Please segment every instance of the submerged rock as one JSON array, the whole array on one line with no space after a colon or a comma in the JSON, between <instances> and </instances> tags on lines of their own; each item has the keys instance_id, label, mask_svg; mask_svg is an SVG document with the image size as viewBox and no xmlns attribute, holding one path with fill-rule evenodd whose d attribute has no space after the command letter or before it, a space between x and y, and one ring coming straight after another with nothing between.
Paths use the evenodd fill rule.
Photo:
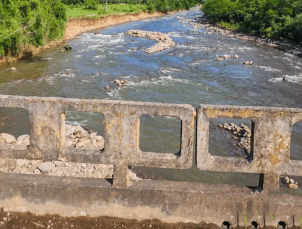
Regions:
<instances>
[{"instance_id":1,"label":"submerged rock","mask_svg":"<svg viewBox=\"0 0 302 229\"><path fill-rule=\"evenodd\" d=\"M114 80L114 82L118 87L122 87L126 85L126 84L130 82L126 80Z\"/></svg>"},{"instance_id":2,"label":"submerged rock","mask_svg":"<svg viewBox=\"0 0 302 229\"><path fill-rule=\"evenodd\" d=\"M237 59L239 58L239 55L232 55L234 56L223 54L225 55L217 56L219 55L216 56L218 61L220 61L232 58Z\"/></svg>"},{"instance_id":3,"label":"submerged rock","mask_svg":"<svg viewBox=\"0 0 302 229\"><path fill-rule=\"evenodd\" d=\"M253 65L253 61L245 61L244 64L247 65Z\"/></svg>"}]
</instances>

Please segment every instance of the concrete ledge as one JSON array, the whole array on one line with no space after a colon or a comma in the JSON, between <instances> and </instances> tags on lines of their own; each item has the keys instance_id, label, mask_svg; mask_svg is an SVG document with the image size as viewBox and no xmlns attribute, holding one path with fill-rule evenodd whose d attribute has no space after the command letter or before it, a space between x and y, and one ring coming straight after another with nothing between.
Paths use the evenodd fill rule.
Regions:
<instances>
[{"instance_id":1,"label":"concrete ledge","mask_svg":"<svg viewBox=\"0 0 302 229\"><path fill-rule=\"evenodd\" d=\"M0 173L0 204L5 211L29 211L39 215L50 214L58 214L62 216L73 216L88 215L92 217L107 216L141 220L155 218L165 222L175 223L180 222L213 223L220 226L225 221L231 222L231 226L249 226L253 221L257 221L260 226L277 226L279 221L284 221L289 226L300 226L300 218L302 214L302 199L298 196L291 196L287 194L280 194L263 192L259 194L253 193L247 188L228 185L216 185L180 182L156 181L149 180L132 182L127 189L113 188L110 183L102 179L63 178L46 176L48 177L33 175L21 175Z\"/></svg>"}]
</instances>

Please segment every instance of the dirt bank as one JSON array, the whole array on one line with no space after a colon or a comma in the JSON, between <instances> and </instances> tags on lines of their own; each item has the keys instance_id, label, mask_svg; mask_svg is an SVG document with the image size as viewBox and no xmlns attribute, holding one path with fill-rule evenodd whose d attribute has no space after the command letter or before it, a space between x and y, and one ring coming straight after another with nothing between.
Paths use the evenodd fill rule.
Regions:
<instances>
[{"instance_id":1,"label":"dirt bank","mask_svg":"<svg viewBox=\"0 0 302 229\"><path fill-rule=\"evenodd\" d=\"M85 32L109 26L120 24L127 22L136 21L149 18L162 16L164 14L156 12L152 14L147 13L133 14L132 14L110 15L92 19L86 18L73 18L68 20L63 40L69 40L74 38L78 35Z\"/></svg>"},{"instance_id":2,"label":"dirt bank","mask_svg":"<svg viewBox=\"0 0 302 229\"><path fill-rule=\"evenodd\" d=\"M124 23L132 21L136 21L150 18L162 16L164 14L156 12L152 14L146 13L144 12L139 14L135 13L129 14L107 15L96 18L83 17L79 18L74 18L68 19L66 26L65 33L62 40L52 41L44 46L40 47L35 47L31 45L24 46L21 53L18 57L8 57L0 58L0 65L10 63L22 58L30 57L39 53L44 50L49 49L55 47L59 45L63 42L74 38L80 34L88 31L115 25Z\"/></svg>"},{"instance_id":3,"label":"dirt bank","mask_svg":"<svg viewBox=\"0 0 302 229\"><path fill-rule=\"evenodd\" d=\"M123 219L110 217L104 217L92 218L88 216L76 217L61 217L57 215L53 215L37 216L30 213L0 212L0 228L20 229L24 228L29 229L40 228L63 229L90 229L94 228L105 229L120 229L148 229L152 228L157 229L218 229L219 227L212 224L208 224L202 223L198 224L188 223L181 223L173 224L163 223L157 219L140 221Z\"/></svg>"}]
</instances>

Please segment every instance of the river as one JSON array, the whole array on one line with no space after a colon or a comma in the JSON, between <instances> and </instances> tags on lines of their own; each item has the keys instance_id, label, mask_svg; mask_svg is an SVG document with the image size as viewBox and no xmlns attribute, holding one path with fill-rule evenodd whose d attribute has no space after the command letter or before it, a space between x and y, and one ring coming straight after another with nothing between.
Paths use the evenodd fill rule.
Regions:
<instances>
[{"instance_id":1,"label":"river","mask_svg":"<svg viewBox=\"0 0 302 229\"><path fill-rule=\"evenodd\" d=\"M184 20L203 15L197 7L192 10L175 14L146 20L127 23L90 32L80 35L81 39L74 39L67 43L74 48L71 52L59 52L60 47L45 51L32 58L21 60L8 66L0 66L0 94L35 96L48 96L72 98L84 98L190 104L195 107L201 104L239 105L302 108L302 59L279 50L247 41L209 33L203 28L195 28ZM176 153L179 149L179 142L180 122L172 118L143 116L141 120L141 127L140 148L146 151L167 152ZM195 166L189 170L151 169L146 168L141 170L149 177L172 180L184 180L196 182L225 183L244 185L257 185L259 174L250 174L207 172L200 172ZM131 29L137 29L167 33L176 43L175 47L156 54L147 54L142 51L153 45L154 41L127 36L123 33ZM29 131L28 115L22 110L1 109L1 121L0 132L6 132L18 136ZM241 152L233 152L231 144L224 140L231 136L222 137L228 134L212 124L211 143L211 150L215 151L217 155L232 156L244 156ZM96 130L102 134L102 118L97 114L67 113L67 122ZM302 160L302 122L294 126L291 146L292 150L291 158ZM126 79L130 82L125 87L116 88L112 82L116 79ZM240 59L229 59L222 61L218 61L216 56L224 54L233 55L238 54ZM254 65L248 66L243 64L246 60L253 61ZM8 70L12 66L16 67L19 71L12 72ZM105 85L110 85L112 89L106 90ZM287 74L288 81L281 80ZM230 121L234 120L220 120L219 122ZM247 119L243 123L250 124ZM238 125L243 122L237 120Z\"/></svg>"}]
</instances>

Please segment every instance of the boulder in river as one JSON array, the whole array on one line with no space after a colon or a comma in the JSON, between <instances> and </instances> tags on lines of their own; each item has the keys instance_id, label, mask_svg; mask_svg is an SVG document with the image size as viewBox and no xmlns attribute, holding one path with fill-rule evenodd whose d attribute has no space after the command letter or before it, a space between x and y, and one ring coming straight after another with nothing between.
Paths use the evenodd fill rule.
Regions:
<instances>
[{"instance_id":1,"label":"boulder in river","mask_svg":"<svg viewBox=\"0 0 302 229\"><path fill-rule=\"evenodd\" d=\"M84 148L82 149L98 150L102 150L104 147L104 138L96 133L97 132L89 131L84 129L80 126L74 126L66 124L65 127L66 128L65 135L65 147L68 148L75 148L79 149Z\"/></svg>"},{"instance_id":2,"label":"boulder in river","mask_svg":"<svg viewBox=\"0 0 302 229\"><path fill-rule=\"evenodd\" d=\"M250 153L251 145L251 137L252 133L250 128L242 123L241 126L239 126L233 123L227 124L229 123L225 123L222 125L221 123L219 126L224 129L232 132L233 136L234 139L238 140L237 146L246 150L246 152L249 156Z\"/></svg>"},{"instance_id":3,"label":"boulder in river","mask_svg":"<svg viewBox=\"0 0 302 229\"><path fill-rule=\"evenodd\" d=\"M226 60L227 59L232 58L237 59L240 57L237 55L233 55L233 56L225 54L220 56L218 55L216 56L218 61Z\"/></svg>"},{"instance_id":4,"label":"boulder in river","mask_svg":"<svg viewBox=\"0 0 302 229\"><path fill-rule=\"evenodd\" d=\"M253 65L253 61L245 61L244 64L247 65Z\"/></svg>"},{"instance_id":5,"label":"boulder in river","mask_svg":"<svg viewBox=\"0 0 302 229\"><path fill-rule=\"evenodd\" d=\"M144 38L154 40L158 42L158 43L151 47L145 50L146 53L150 54L162 51L171 47L175 46L175 44L173 40L166 34L165 34L158 32L147 31L137 30L130 30L125 33L125 34L129 36Z\"/></svg>"},{"instance_id":6,"label":"boulder in river","mask_svg":"<svg viewBox=\"0 0 302 229\"><path fill-rule=\"evenodd\" d=\"M288 81L288 77L286 76L285 76L281 79L284 81Z\"/></svg>"},{"instance_id":7,"label":"boulder in river","mask_svg":"<svg viewBox=\"0 0 302 229\"><path fill-rule=\"evenodd\" d=\"M0 135L0 139L4 139L5 141L5 143L11 144L15 142L16 142L16 138L12 135L5 133L1 133Z\"/></svg>"}]
</instances>

